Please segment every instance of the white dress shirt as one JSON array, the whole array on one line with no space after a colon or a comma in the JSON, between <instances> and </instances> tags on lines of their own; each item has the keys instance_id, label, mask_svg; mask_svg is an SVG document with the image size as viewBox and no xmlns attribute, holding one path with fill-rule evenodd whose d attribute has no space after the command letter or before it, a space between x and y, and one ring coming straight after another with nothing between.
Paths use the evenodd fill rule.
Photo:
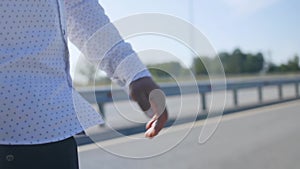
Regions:
<instances>
[{"instance_id":1,"label":"white dress shirt","mask_svg":"<svg viewBox=\"0 0 300 169\"><path fill-rule=\"evenodd\" d=\"M73 89L69 71L69 57L67 43L67 37L83 52L90 61L100 63L100 68L104 70L113 81L126 88L134 79L150 75L136 55L129 44L120 40L115 46L107 51L107 46L114 41L121 38L113 26L101 33L96 32L110 22L97 0L0 0L0 98L1 102L0 113L0 144L4 145L35 144L47 143L62 140L76 134L89 127L103 122L101 116Z\"/></svg>"}]
</instances>

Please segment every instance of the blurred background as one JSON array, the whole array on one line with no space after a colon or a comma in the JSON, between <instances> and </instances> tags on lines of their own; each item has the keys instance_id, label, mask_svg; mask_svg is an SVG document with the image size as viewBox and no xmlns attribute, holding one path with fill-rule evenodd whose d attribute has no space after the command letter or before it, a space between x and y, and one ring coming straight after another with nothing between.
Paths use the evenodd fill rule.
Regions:
<instances>
[{"instance_id":1,"label":"blurred background","mask_svg":"<svg viewBox=\"0 0 300 169\"><path fill-rule=\"evenodd\" d=\"M71 71L75 87L88 99L91 92L96 94L96 99L90 101L105 117L106 125L95 128L85 136L78 136L81 167L86 169L99 168L167 168L190 169L211 168L215 169L240 168L268 168L272 169L287 168L299 168L300 148L298 144L300 139L298 120L300 116L298 112L300 106L299 102L300 64L299 60L300 50L300 31L299 13L300 2L295 0L217 0L213 1L195 0L180 1L164 0L145 0L141 1L133 0L120 1L114 0L98 0L112 22L135 14L148 13L160 13L174 16L189 22L202 32L213 46L217 55L211 56L204 53L195 54L185 46L177 41L166 37L154 35L144 35L136 36L126 39L138 53L145 50L153 49L166 52L157 52L157 55L140 55L141 60L148 66L153 77L162 87L166 91L168 108L170 112L170 119L169 128L158 138L151 140L143 139L144 124L148 120L139 109L137 105L124 96L119 88L113 85L112 89L116 91L115 98L121 98L113 102L110 79L106 77L104 72L99 71L95 66L80 58L80 51L70 43L71 63ZM226 76L227 89L222 89L212 92L207 67L213 68L220 59ZM227 114L220 123L213 117L209 125L219 126L207 142L199 145L198 138L204 127L203 119L212 111ZM192 31L190 41L194 41ZM89 139L99 142L93 144ZM182 85L182 90L177 92ZM116 135L113 130L117 131Z\"/></svg>"},{"instance_id":2,"label":"blurred background","mask_svg":"<svg viewBox=\"0 0 300 169\"><path fill-rule=\"evenodd\" d=\"M218 52L224 66L225 71L227 75L267 73L271 74L294 73L298 71L300 38L300 24L298 16L299 1L293 0L286 1L280 0L222 0L212 1L193 0L178 2L174 2L170 0L162 0L142 1L130 0L123 2L113 0L109 1L101 0L99 2L103 7L110 18L112 22L131 15L143 13L157 13L168 14L186 20L192 24L206 36ZM148 57L140 58L148 65L159 64L158 67L174 67L174 69L180 68L180 72L184 75L184 68L193 70L197 75L206 74L197 56L193 56L183 45L169 38L147 35L142 35L125 40L132 44L133 48L137 51L148 49L158 49L167 51L173 53L178 58L166 57ZM72 74L82 75L86 76L75 82L79 85L86 85L89 79L87 78L93 71L91 67L82 66L85 68L79 69L72 68ZM76 64L79 54L75 47L71 45L71 56L73 65ZM215 59L205 56L199 56L204 59ZM181 61L180 65L175 63L177 58Z\"/></svg>"}]
</instances>

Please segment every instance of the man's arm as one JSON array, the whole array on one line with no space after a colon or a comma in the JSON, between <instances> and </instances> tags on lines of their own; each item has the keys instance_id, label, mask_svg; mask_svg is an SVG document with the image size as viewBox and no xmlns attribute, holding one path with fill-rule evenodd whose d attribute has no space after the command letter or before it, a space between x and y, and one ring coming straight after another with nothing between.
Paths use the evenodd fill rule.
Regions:
<instances>
[{"instance_id":1,"label":"man's arm","mask_svg":"<svg viewBox=\"0 0 300 169\"><path fill-rule=\"evenodd\" d=\"M135 79L138 73L144 72L145 76L150 76L150 74L132 49L129 43L124 42L118 31L105 14L103 9L100 5L97 0L74 0L65 2L68 36L71 42L78 47L86 59L92 63L96 64L101 70L105 71L112 80L119 85L128 89L130 82Z\"/></svg>"},{"instance_id":2,"label":"man's arm","mask_svg":"<svg viewBox=\"0 0 300 169\"><path fill-rule=\"evenodd\" d=\"M111 24L109 19L105 14L103 9L100 5L97 0L74 0L70 1L65 1L68 35L70 41L76 45L90 62L95 63L99 66L100 69L104 70L111 79L116 83L128 90L131 96L139 105L143 111L150 109L150 105L155 107L155 103L151 105L149 101L149 96L152 90L159 88L152 79L150 74L145 66L137 56L128 43L124 42L117 29ZM163 112L153 112L155 114L146 127L147 128L146 137L152 137L158 134L158 132L163 128L168 116L167 111L165 108Z\"/></svg>"}]
</instances>

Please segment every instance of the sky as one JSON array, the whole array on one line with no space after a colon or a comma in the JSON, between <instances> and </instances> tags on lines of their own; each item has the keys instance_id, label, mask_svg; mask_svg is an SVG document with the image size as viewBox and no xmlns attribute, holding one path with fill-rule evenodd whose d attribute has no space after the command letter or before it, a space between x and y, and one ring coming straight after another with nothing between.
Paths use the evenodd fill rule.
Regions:
<instances>
[{"instance_id":1,"label":"sky","mask_svg":"<svg viewBox=\"0 0 300 169\"><path fill-rule=\"evenodd\" d=\"M265 60L278 64L286 62L296 54L300 55L300 1L296 0L215 0L211 1L205 0L189 0L185 1L163 0L99 0L99 2L105 10L112 22L135 14L148 13L159 13L171 15L192 23L195 27L205 35L217 52L231 52L236 48L242 49L242 51L254 53L261 52L265 55ZM169 38L146 35L145 36L135 37L125 40L130 42L136 51L140 51L148 49L156 49L165 51L171 53L185 64L187 65L191 64L192 57L188 49L183 45ZM142 58L142 61L147 63L168 61L173 59L169 57L158 56L151 58ZM75 49L71 46L71 55L78 55ZM73 59L73 63L77 60Z\"/></svg>"}]
</instances>

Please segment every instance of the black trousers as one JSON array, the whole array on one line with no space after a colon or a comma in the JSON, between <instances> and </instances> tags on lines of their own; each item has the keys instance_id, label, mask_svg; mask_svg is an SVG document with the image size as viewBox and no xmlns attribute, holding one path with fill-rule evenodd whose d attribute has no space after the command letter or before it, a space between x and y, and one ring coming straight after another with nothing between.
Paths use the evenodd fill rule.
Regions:
<instances>
[{"instance_id":1,"label":"black trousers","mask_svg":"<svg viewBox=\"0 0 300 169\"><path fill-rule=\"evenodd\" d=\"M0 169L78 169L78 160L77 145L75 139L72 137L58 142L44 144L34 145L0 145Z\"/></svg>"}]
</instances>

